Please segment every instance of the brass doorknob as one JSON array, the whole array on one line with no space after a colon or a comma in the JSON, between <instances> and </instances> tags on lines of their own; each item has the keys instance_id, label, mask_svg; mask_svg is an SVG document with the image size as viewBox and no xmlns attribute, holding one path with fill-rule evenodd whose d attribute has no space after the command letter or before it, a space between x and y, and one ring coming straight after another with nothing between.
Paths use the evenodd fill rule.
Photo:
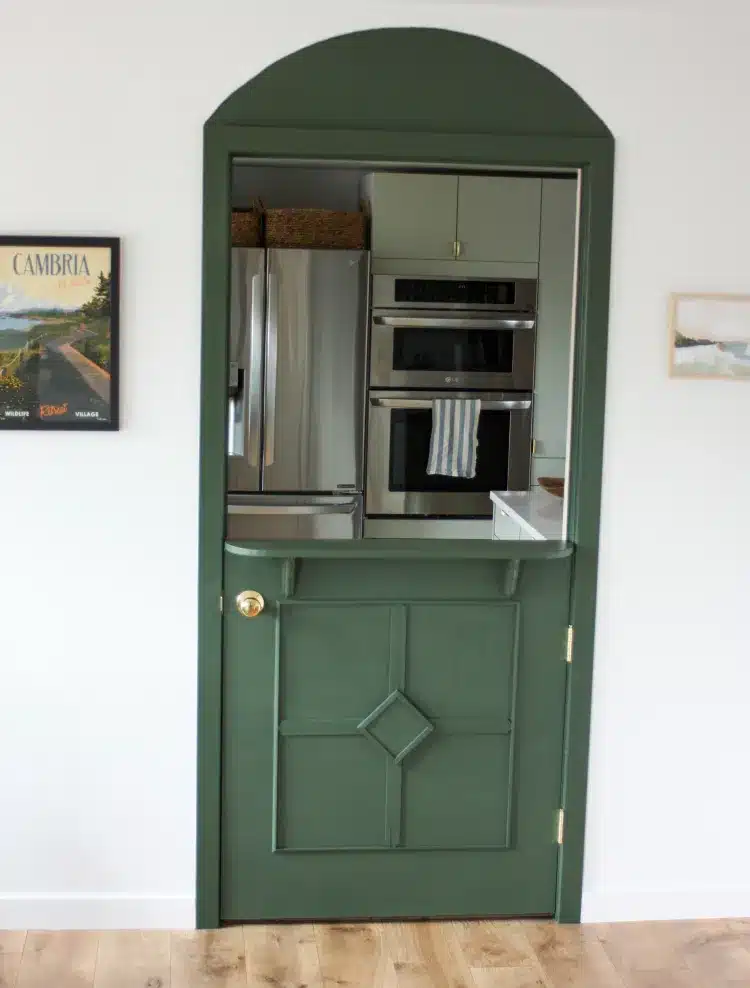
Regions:
<instances>
[{"instance_id":1,"label":"brass doorknob","mask_svg":"<svg viewBox=\"0 0 750 988\"><path fill-rule=\"evenodd\" d=\"M259 592L251 590L247 590L239 593L236 598L236 605L237 609L241 615L247 618L254 618L260 615L266 605L263 597Z\"/></svg>"}]
</instances>

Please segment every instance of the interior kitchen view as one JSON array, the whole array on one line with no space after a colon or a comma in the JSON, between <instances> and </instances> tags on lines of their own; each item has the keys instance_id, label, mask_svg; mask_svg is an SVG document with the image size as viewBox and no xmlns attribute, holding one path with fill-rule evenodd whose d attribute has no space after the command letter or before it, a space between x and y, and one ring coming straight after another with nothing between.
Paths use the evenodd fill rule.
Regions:
<instances>
[{"instance_id":1,"label":"interior kitchen view","mask_svg":"<svg viewBox=\"0 0 750 988\"><path fill-rule=\"evenodd\" d=\"M239 158L233 164L228 399L227 537L230 541L330 539L473 539L565 541L567 534L566 482L569 462L579 191L577 172L482 173L287 165Z\"/></svg>"}]
</instances>

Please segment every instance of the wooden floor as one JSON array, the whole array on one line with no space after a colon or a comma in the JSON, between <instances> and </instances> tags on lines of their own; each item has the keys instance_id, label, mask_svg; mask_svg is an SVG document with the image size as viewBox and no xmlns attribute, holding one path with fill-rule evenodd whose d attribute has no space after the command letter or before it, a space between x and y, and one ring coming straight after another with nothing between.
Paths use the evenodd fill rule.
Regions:
<instances>
[{"instance_id":1,"label":"wooden floor","mask_svg":"<svg viewBox=\"0 0 750 988\"><path fill-rule=\"evenodd\" d=\"M716 988L750 986L750 920L685 923L648 923L569 927L543 922L479 922L248 926L208 932L40 932L0 933L0 988L257 988L521 988Z\"/></svg>"}]
</instances>

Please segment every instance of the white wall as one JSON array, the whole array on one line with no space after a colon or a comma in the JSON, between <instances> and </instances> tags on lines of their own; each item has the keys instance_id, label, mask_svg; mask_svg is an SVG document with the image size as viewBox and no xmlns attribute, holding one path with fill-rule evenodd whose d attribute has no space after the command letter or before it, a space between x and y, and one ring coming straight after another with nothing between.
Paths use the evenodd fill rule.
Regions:
<instances>
[{"instance_id":1,"label":"white wall","mask_svg":"<svg viewBox=\"0 0 750 988\"><path fill-rule=\"evenodd\" d=\"M360 206L360 184L365 171L356 169L309 168L268 166L262 167L244 165L233 168L232 180L232 205L236 208L248 208L259 198L265 208L301 208L310 207L339 210L358 210Z\"/></svg>"},{"instance_id":2,"label":"white wall","mask_svg":"<svg viewBox=\"0 0 750 988\"><path fill-rule=\"evenodd\" d=\"M488 4L359 3L265 4L228 0L203 5L147 0L115 5L94 0L3 5L0 89L4 94L0 154L0 221L5 232L116 233L124 237L124 429L119 435L0 435L1 556L0 802L0 925L179 925L192 923L195 827L196 579L202 123L228 93L279 56L327 36L370 26L426 24L465 30L504 42L548 65L583 95L616 133L618 154L601 576L584 908L586 920L750 913L746 712L750 687L747 634L750 534L748 523L750 385L674 382L666 378L666 294L671 290L750 291L746 232L750 225L746 104L750 81L747 15L683 17L662 13L506 9Z\"/></svg>"}]
</instances>

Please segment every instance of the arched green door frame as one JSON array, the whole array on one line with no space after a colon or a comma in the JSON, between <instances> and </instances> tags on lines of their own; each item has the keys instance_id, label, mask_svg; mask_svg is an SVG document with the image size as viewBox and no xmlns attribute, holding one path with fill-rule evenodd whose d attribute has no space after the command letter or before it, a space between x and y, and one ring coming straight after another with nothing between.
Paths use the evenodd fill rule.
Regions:
<instances>
[{"instance_id":1,"label":"arched green door frame","mask_svg":"<svg viewBox=\"0 0 750 988\"><path fill-rule=\"evenodd\" d=\"M503 47L465 35L425 29L386 29L331 39L279 62L230 98L206 124L204 152L203 312L201 406L197 892L197 924L205 929L220 925L222 620L219 603L222 592L225 474L226 327L228 323L231 168L234 157L308 161L495 169L519 168L578 170L582 179L570 487L569 538L576 544L570 609L576 644L568 681L562 803L566 812L565 839L560 856L556 918L565 923L580 919L597 575L609 297L614 141L608 130L567 86L541 66ZM506 110L494 110L487 91L483 113L494 125L488 130L469 96L479 77L483 86L512 86L515 100L499 102ZM390 54L388 93L362 104L362 87L378 88L381 76L372 73L383 55L383 44ZM445 65L450 64L451 89L441 93L440 87ZM342 93L338 70L349 72L350 86ZM417 95L409 109L409 84Z\"/></svg>"}]
</instances>

